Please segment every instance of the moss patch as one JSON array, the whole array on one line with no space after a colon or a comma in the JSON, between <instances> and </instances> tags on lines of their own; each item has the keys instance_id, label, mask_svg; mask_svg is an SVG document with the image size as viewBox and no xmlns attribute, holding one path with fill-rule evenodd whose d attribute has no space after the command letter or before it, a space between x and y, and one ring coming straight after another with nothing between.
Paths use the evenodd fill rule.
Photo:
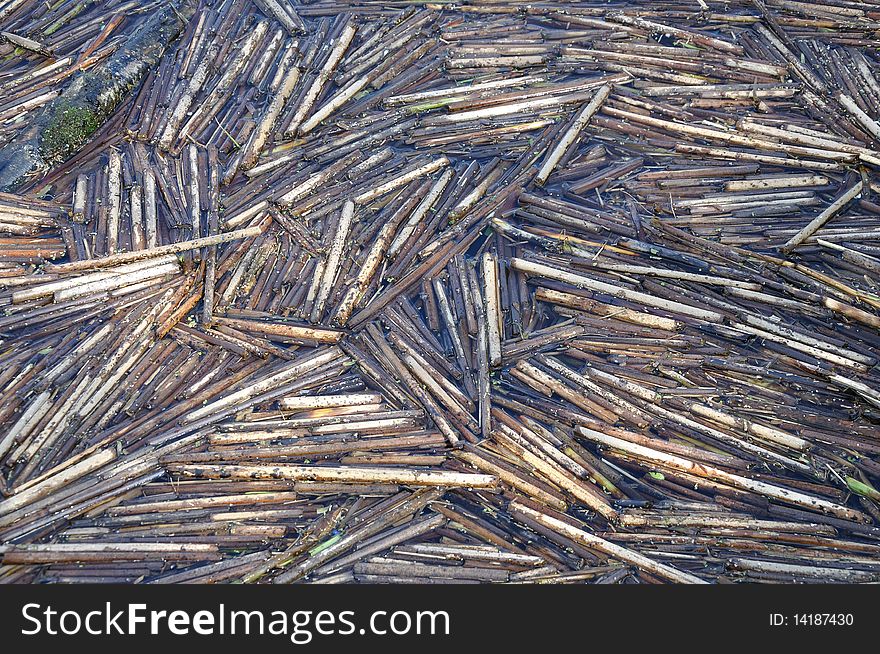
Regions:
<instances>
[{"instance_id":1,"label":"moss patch","mask_svg":"<svg viewBox=\"0 0 880 654\"><path fill-rule=\"evenodd\" d=\"M84 106L67 103L60 103L41 136L40 143L41 154L47 161L52 163L63 160L74 153L97 129L100 123L94 111Z\"/></svg>"}]
</instances>

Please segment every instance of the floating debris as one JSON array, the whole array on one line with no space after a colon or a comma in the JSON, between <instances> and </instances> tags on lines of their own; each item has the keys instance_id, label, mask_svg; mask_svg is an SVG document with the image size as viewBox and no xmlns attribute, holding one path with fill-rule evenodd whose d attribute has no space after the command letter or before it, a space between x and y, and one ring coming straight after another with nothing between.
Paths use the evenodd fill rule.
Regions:
<instances>
[{"instance_id":1,"label":"floating debris","mask_svg":"<svg viewBox=\"0 0 880 654\"><path fill-rule=\"evenodd\" d=\"M211 0L83 3L63 0L52 5L11 1L0 12L0 233L0 582L149 583L565 583L880 582L880 186L879 3L777 1L464 3Z\"/></svg>"}]
</instances>

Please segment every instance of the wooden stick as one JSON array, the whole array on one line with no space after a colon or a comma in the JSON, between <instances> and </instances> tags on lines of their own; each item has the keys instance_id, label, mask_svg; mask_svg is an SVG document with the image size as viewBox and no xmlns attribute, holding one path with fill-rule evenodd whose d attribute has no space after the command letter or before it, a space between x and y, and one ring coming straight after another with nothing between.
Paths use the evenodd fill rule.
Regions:
<instances>
[{"instance_id":1,"label":"wooden stick","mask_svg":"<svg viewBox=\"0 0 880 654\"><path fill-rule=\"evenodd\" d=\"M567 151L578 137L580 133L586 126L592 117L600 108L602 104L608 97L612 89L612 85L605 85L599 88L591 100L577 116L572 124L546 158L535 178L537 184L544 185L552 172Z\"/></svg>"},{"instance_id":2,"label":"wooden stick","mask_svg":"<svg viewBox=\"0 0 880 654\"><path fill-rule=\"evenodd\" d=\"M248 479L285 479L290 480L342 483L391 483L416 486L457 487L474 488L494 488L497 482L497 478L491 475L452 472L448 471L427 471L390 467L386 468L323 466L302 466L280 465L271 466L255 465L201 465L171 464L168 471L180 475L207 478Z\"/></svg>"},{"instance_id":3,"label":"wooden stick","mask_svg":"<svg viewBox=\"0 0 880 654\"><path fill-rule=\"evenodd\" d=\"M658 563L643 555L610 542L576 527L555 517L540 512L518 502L512 502L510 509L513 514L527 517L549 529L575 541L580 544L664 579L677 583L692 584L703 584L708 583L700 578L662 563Z\"/></svg>"},{"instance_id":4,"label":"wooden stick","mask_svg":"<svg viewBox=\"0 0 880 654\"><path fill-rule=\"evenodd\" d=\"M859 522L867 521L867 517L860 512L826 500L762 482L750 479L709 466L695 463L681 457L664 453L608 435L579 427L579 433L590 440L623 452L629 453L643 460L701 477L718 480L731 486L766 496L772 499L797 505L816 511Z\"/></svg>"},{"instance_id":5,"label":"wooden stick","mask_svg":"<svg viewBox=\"0 0 880 654\"><path fill-rule=\"evenodd\" d=\"M860 194L862 190L862 182L858 181L837 198L824 210L796 234L792 237L780 248L782 252L788 253L801 244L816 232L827 222L850 202Z\"/></svg>"},{"instance_id":6,"label":"wooden stick","mask_svg":"<svg viewBox=\"0 0 880 654\"><path fill-rule=\"evenodd\" d=\"M106 268L143 260L179 253L229 242L258 236L265 230L265 226L256 226L182 242L93 259L52 265L51 271L61 273Z\"/></svg>"}]
</instances>

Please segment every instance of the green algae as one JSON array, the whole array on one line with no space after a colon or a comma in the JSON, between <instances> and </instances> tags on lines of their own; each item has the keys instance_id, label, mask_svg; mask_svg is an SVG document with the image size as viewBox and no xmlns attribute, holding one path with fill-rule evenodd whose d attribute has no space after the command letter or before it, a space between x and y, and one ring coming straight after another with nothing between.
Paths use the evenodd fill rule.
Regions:
<instances>
[{"instance_id":1,"label":"green algae","mask_svg":"<svg viewBox=\"0 0 880 654\"><path fill-rule=\"evenodd\" d=\"M99 127L101 122L95 111L89 107L68 102L64 102L58 105L57 109L49 121L41 136L40 151L46 161L51 163L62 161L77 151Z\"/></svg>"}]
</instances>

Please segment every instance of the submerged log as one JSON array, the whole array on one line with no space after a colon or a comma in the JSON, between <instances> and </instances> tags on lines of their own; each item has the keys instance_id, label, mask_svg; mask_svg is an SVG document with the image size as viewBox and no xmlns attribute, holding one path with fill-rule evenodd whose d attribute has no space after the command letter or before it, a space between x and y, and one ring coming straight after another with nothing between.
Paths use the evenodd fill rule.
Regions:
<instances>
[{"instance_id":1,"label":"submerged log","mask_svg":"<svg viewBox=\"0 0 880 654\"><path fill-rule=\"evenodd\" d=\"M105 61L90 70L80 73L58 97L47 105L23 134L0 149L0 191L7 192L20 186L74 155L108 119L116 108L158 62L171 42L178 37L195 11L195 2L191 0L175 0L145 19L125 42Z\"/></svg>"}]
</instances>

